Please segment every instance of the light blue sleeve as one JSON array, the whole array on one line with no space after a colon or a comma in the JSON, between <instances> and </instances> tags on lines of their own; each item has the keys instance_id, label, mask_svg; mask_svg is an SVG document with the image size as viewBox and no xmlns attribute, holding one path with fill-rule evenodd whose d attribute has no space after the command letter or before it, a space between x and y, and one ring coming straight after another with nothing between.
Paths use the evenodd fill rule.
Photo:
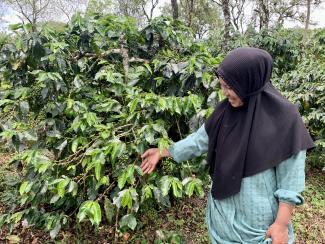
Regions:
<instances>
[{"instance_id":1,"label":"light blue sleeve","mask_svg":"<svg viewBox=\"0 0 325 244\"><path fill-rule=\"evenodd\" d=\"M208 151L208 136L206 132L204 124L197 130L197 131L189 135L185 138L171 145L168 149L168 150L170 154L176 162L181 162L199 156Z\"/></svg>"},{"instance_id":2,"label":"light blue sleeve","mask_svg":"<svg viewBox=\"0 0 325 244\"><path fill-rule=\"evenodd\" d=\"M305 182L305 168L306 150L303 150L298 153L280 163L276 168L277 189L274 194L280 202L288 203L294 205L300 205L304 203L304 200L300 193L304 190Z\"/></svg>"}]
</instances>

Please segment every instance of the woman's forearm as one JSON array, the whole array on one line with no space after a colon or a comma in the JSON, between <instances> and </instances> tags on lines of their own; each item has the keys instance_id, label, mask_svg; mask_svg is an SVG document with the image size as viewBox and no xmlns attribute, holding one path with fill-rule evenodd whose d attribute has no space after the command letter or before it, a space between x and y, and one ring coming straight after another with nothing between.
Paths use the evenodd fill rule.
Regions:
<instances>
[{"instance_id":1,"label":"woman's forearm","mask_svg":"<svg viewBox=\"0 0 325 244\"><path fill-rule=\"evenodd\" d=\"M161 158L167 157L171 157L170 153L169 153L168 149L165 148L160 154Z\"/></svg>"},{"instance_id":2,"label":"woman's forearm","mask_svg":"<svg viewBox=\"0 0 325 244\"><path fill-rule=\"evenodd\" d=\"M277 216L275 222L276 223L283 225L288 226L291 220L293 210L295 206L287 203L281 202L280 201Z\"/></svg>"},{"instance_id":3,"label":"woman's forearm","mask_svg":"<svg viewBox=\"0 0 325 244\"><path fill-rule=\"evenodd\" d=\"M269 228L266 233L266 238L270 237L272 239L272 243L277 244L288 243L289 238L288 233L288 226L291 220L292 213L293 211L294 205L288 204L289 203L280 202L279 205L277 216L274 222Z\"/></svg>"}]
</instances>

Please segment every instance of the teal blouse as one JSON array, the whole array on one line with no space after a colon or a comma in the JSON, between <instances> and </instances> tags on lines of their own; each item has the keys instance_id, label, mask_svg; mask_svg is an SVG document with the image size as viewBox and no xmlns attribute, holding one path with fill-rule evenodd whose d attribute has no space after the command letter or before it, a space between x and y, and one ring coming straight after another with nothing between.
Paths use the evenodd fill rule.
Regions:
<instances>
[{"instance_id":1,"label":"teal blouse","mask_svg":"<svg viewBox=\"0 0 325 244\"><path fill-rule=\"evenodd\" d=\"M230 197L221 200L213 199L209 191L206 215L206 221L209 233L212 243L230 244L239 243L273 243L270 238L265 239L265 234L270 225L273 223L277 215L279 201L288 203L294 205L301 205L304 201L300 193L304 190L305 178L304 168L306 155L306 150L300 152L285 160L275 167L242 179L241 188L240 192ZM191 134L184 139L177 142L169 147L169 152L176 162L181 162L192 158L207 152L208 148L208 136L203 125L196 132ZM289 244L294 243L294 236L292 224L290 224L288 229L289 239Z\"/></svg>"}]
</instances>

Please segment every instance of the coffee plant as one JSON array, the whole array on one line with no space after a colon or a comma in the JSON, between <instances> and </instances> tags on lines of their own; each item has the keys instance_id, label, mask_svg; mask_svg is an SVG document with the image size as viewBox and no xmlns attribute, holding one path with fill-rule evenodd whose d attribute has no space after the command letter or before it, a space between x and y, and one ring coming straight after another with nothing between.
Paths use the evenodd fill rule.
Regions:
<instances>
[{"instance_id":1,"label":"coffee plant","mask_svg":"<svg viewBox=\"0 0 325 244\"><path fill-rule=\"evenodd\" d=\"M202 119L211 113L212 107L219 99L212 70L220 61L219 57L213 58L204 45L194 42L192 31L180 22L164 18L155 19L144 29L138 29L132 20L109 15L103 16L94 14L84 17L76 14L62 32L45 27L34 33L30 25L17 24L11 27L15 34L11 41L3 45L0 52L0 79L1 83L0 98L0 134L3 145L15 152L10 164L16 165L22 176L17 199L0 218L0 226L5 224L11 228L20 221L43 228L49 232L52 238L56 237L60 229L70 223L90 221L94 226L106 223L122 228L136 229L137 215L144 207L168 207L174 201L186 195L203 195L202 187L205 173L201 158L194 163L186 163L181 167L169 158L152 174L144 175L139 166L141 162L140 154L150 147L166 148L173 142L182 138L197 128Z\"/></svg>"},{"instance_id":2,"label":"coffee plant","mask_svg":"<svg viewBox=\"0 0 325 244\"><path fill-rule=\"evenodd\" d=\"M294 103L298 105L299 109L304 121L308 128L314 140L317 147L313 151L309 158L312 165L319 167L325 167L325 71L325 62L321 62L310 59L306 59L300 62L298 70L295 70L283 75L278 81L277 83L281 90L283 90L286 97Z\"/></svg>"}]
</instances>

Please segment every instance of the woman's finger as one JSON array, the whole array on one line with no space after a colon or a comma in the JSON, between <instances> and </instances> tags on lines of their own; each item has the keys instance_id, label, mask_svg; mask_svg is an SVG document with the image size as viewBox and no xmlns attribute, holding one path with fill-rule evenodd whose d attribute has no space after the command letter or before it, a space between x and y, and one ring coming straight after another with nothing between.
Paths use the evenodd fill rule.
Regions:
<instances>
[{"instance_id":1,"label":"woman's finger","mask_svg":"<svg viewBox=\"0 0 325 244\"><path fill-rule=\"evenodd\" d=\"M266 238L267 238L271 237L269 228L266 233Z\"/></svg>"},{"instance_id":2,"label":"woman's finger","mask_svg":"<svg viewBox=\"0 0 325 244\"><path fill-rule=\"evenodd\" d=\"M144 172L148 172L148 170L150 170L153 165L148 161L147 161L144 166L143 169Z\"/></svg>"},{"instance_id":3,"label":"woman's finger","mask_svg":"<svg viewBox=\"0 0 325 244\"><path fill-rule=\"evenodd\" d=\"M150 170L148 171L148 175L149 174L154 171L155 167L156 166L152 166Z\"/></svg>"},{"instance_id":4,"label":"woman's finger","mask_svg":"<svg viewBox=\"0 0 325 244\"><path fill-rule=\"evenodd\" d=\"M152 165L149 164L149 165L144 172L145 174L149 173L150 169L151 171Z\"/></svg>"},{"instance_id":5,"label":"woman's finger","mask_svg":"<svg viewBox=\"0 0 325 244\"><path fill-rule=\"evenodd\" d=\"M142 162L140 166L142 168L148 161L148 159L146 157Z\"/></svg>"},{"instance_id":6,"label":"woman's finger","mask_svg":"<svg viewBox=\"0 0 325 244\"><path fill-rule=\"evenodd\" d=\"M150 166L150 165L147 161L141 168L144 173Z\"/></svg>"},{"instance_id":7,"label":"woman's finger","mask_svg":"<svg viewBox=\"0 0 325 244\"><path fill-rule=\"evenodd\" d=\"M152 149L149 149L145 151L141 156L141 158L144 158L150 155L152 151Z\"/></svg>"}]
</instances>

